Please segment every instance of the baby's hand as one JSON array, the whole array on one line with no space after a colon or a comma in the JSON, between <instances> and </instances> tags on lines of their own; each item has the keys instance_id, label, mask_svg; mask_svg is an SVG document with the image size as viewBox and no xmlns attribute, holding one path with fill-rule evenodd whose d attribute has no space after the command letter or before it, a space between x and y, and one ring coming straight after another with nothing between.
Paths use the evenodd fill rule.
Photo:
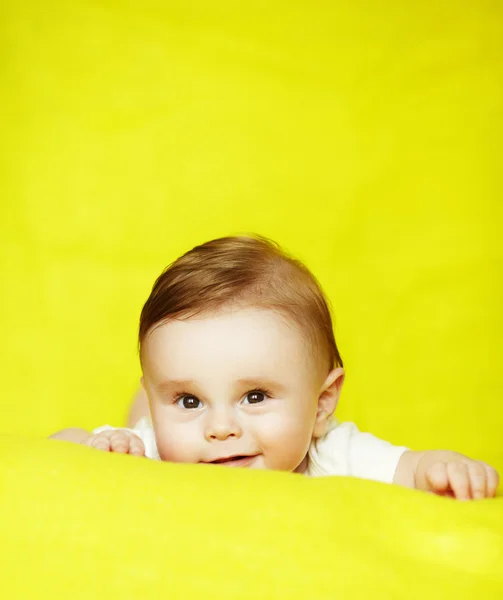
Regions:
<instances>
[{"instance_id":1,"label":"baby's hand","mask_svg":"<svg viewBox=\"0 0 503 600\"><path fill-rule=\"evenodd\" d=\"M461 500L478 499L495 496L499 478L495 469L480 461L473 460L462 455L458 455L445 461L439 460L429 465L424 473L426 484L431 492L444 496L449 496Z\"/></svg>"},{"instance_id":2,"label":"baby's hand","mask_svg":"<svg viewBox=\"0 0 503 600\"><path fill-rule=\"evenodd\" d=\"M126 430L119 429L103 431L99 433L90 435L82 444L104 451L129 454L137 456L145 456L145 448L141 439L136 435Z\"/></svg>"}]
</instances>

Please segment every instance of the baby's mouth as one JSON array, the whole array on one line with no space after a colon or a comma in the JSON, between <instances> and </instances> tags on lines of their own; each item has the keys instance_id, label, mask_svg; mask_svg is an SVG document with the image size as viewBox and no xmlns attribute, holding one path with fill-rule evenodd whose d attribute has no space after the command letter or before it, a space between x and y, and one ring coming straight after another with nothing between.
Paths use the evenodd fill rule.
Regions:
<instances>
[{"instance_id":1,"label":"baby's mouth","mask_svg":"<svg viewBox=\"0 0 503 600\"><path fill-rule=\"evenodd\" d=\"M206 464L213 464L234 467L243 467L248 466L257 455L236 455L222 458L207 462Z\"/></svg>"}]
</instances>

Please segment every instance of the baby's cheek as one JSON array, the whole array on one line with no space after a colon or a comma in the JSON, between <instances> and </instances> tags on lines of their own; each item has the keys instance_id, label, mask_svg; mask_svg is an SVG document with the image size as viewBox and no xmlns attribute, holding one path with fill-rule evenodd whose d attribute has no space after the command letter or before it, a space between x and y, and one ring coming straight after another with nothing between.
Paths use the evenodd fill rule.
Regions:
<instances>
[{"instance_id":1,"label":"baby's cheek","mask_svg":"<svg viewBox=\"0 0 503 600\"><path fill-rule=\"evenodd\" d=\"M263 424L264 434L272 440L311 439L312 427L304 415L300 416L282 413L268 415Z\"/></svg>"},{"instance_id":2,"label":"baby's cheek","mask_svg":"<svg viewBox=\"0 0 503 600\"><path fill-rule=\"evenodd\" d=\"M190 431L183 431L183 427L179 426L175 428L163 428L156 432L156 441L158 450L160 457L163 461L178 462L187 462L192 463L199 462L200 458L198 450L198 446L194 441Z\"/></svg>"},{"instance_id":3,"label":"baby's cheek","mask_svg":"<svg viewBox=\"0 0 503 600\"><path fill-rule=\"evenodd\" d=\"M266 464L268 468L277 468L287 470L294 470L303 459L308 451L312 436L312 427L304 420L295 418L290 415L270 415L262 424L259 435L262 448L265 454Z\"/></svg>"}]
</instances>

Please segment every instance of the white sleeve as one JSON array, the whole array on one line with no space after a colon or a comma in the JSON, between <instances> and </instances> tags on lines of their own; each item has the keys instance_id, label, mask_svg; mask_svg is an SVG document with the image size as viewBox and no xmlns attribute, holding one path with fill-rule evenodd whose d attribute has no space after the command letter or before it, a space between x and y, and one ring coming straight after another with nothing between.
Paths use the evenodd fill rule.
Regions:
<instances>
[{"instance_id":1,"label":"white sleeve","mask_svg":"<svg viewBox=\"0 0 503 600\"><path fill-rule=\"evenodd\" d=\"M395 446L368 433L360 432L354 424L349 424L353 426L348 445L348 468L349 474L355 477L374 480L387 483L392 483L397 466L402 454L409 449L402 446Z\"/></svg>"},{"instance_id":2,"label":"white sleeve","mask_svg":"<svg viewBox=\"0 0 503 600\"><path fill-rule=\"evenodd\" d=\"M134 428L128 428L124 427L120 428L113 427L109 425L105 425L97 428L92 431L93 434L97 434L104 431L123 430L133 433L141 439L145 447L145 453L147 458L159 460L159 456L155 440L155 436L153 428L148 418L141 418Z\"/></svg>"},{"instance_id":3,"label":"white sleeve","mask_svg":"<svg viewBox=\"0 0 503 600\"><path fill-rule=\"evenodd\" d=\"M398 461L407 448L393 445L370 434L360 432L354 423L348 422L340 423L334 420L328 433L322 438L315 441L311 446L309 453L308 474L313 476L342 475L374 480L392 484Z\"/></svg>"},{"instance_id":4,"label":"white sleeve","mask_svg":"<svg viewBox=\"0 0 503 600\"><path fill-rule=\"evenodd\" d=\"M106 425L93 429L91 433L94 435L105 431L110 431L121 430L128 431L135 434L135 435L139 435L138 434L134 429L123 427L114 427L109 425Z\"/></svg>"}]
</instances>

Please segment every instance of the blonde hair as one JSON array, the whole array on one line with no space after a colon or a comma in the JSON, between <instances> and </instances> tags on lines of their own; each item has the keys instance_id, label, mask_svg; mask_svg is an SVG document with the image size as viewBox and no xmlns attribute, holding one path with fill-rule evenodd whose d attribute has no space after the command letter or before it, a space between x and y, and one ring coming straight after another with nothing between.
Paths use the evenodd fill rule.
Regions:
<instances>
[{"instance_id":1,"label":"blonde hair","mask_svg":"<svg viewBox=\"0 0 503 600\"><path fill-rule=\"evenodd\" d=\"M274 242L259 235L222 237L195 247L183 255L166 268L156 281L141 313L139 329L139 343L140 351L149 331L171 319L186 319L201 313L212 313L228 305L249 306L276 311L298 327L307 337L312 346L309 350L326 363L327 373L335 366L344 366L335 341L330 311L326 297L313 274L298 260L288 255Z\"/></svg>"}]
</instances>

